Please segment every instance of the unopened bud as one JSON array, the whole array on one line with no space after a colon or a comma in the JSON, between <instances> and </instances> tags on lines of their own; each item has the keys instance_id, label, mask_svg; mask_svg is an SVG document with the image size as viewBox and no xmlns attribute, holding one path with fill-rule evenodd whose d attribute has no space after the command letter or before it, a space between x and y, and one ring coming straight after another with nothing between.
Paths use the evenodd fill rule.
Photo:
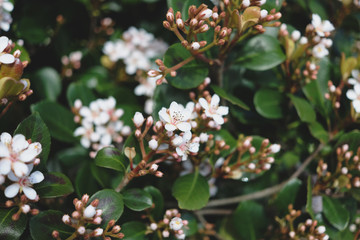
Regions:
<instances>
[{"instance_id":1,"label":"unopened bud","mask_svg":"<svg viewBox=\"0 0 360 240\"><path fill-rule=\"evenodd\" d=\"M80 226L77 230L77 231L80 235L84 235L86 230L84 226Z\"/></svg>"},{"instance_id":2,"label":"unopened bud","mask_svg":"<svg viewBox=\"0 0 360 240\"><path fill-rule=\"evenodd\" d=\"M29 213L30 209L30 206L27 204L23 205L21 208L22 212L26 214Z\"/></svg>"},{"instance_id":3,"label":"unopened bud","mask_svg":"<svg viewBox=\"0 0 360 240\"><path fill-rule=\"evenodd\" d=\"M142 114L143 113L137 112L136 112L133 118L134 125L138 128L140 128L143 124L145 120L145 119Z\"/></svg>"},{"instance_id":4,"label":"unopened bud","mask_svg":"<svg viewBox=\"0 0 360 240\"><path fill-rule=\"evenodd\" d=\"M118 225L117 225L113 227L111 231L111 232L116 234L117 233L121 230L121 227Z\"/></svg>"},{"instance_id":5,"label":"unopened bud","mask_svg":"<svg viewBox=\"0 0 360 240\"><path fill-rule=\"evenodd\" d=\"M199 42L193 42L191 45L191 49L196 51L197 50L201 47L200 46Z\"/></svg>"}]
</instances>

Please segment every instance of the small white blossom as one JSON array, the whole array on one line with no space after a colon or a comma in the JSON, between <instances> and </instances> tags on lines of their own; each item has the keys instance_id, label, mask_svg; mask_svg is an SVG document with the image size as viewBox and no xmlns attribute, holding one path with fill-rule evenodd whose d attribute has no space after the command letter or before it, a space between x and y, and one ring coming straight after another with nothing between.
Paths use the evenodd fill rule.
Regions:
<instances>
[{"instance_id":1,"label":"small white blossom","mask_svg":"<svg viewBox=\"0 0 360 240\"><path fill-rule=\"evenodd\" d=\"M10 64L14 63L15 59L15 57L11 54L4 52L4 50L8 47L9 43L9 39L5 36L1 36L0 39L0 63L5 64ZM1 24L0 22L0 26L1 28Z\"/></svg>"},{"instance_id":2,"label":"small white blossom","mask_svg":"<svg viewBox=\"0 0 360 240\"><path fill-rule=\"evenodd\" d=\"M154 139L151 139L149 142L149 148L153 150L156 150L158 146L158 141Z\"/></svg>"},{"instance_id":3,"label":"small white blossom","mask_svg":"<svg viewBox=\"0 0 360 240\"><path fill-rule=\"evenodd\" d=\"M200 47L200 46L199 42L193 42L191 45L192 50L196 50L195 51L199 49Z\"/></svg>"},{"instance_id":4,"label":"small white blossom","mask_svg":"<svg viewBox=\"0 0 360 240\"><path fill-rule=\"evenodd\" d=\"M348 83L352 85L359 84L360 84L360 75L359 73L360 71L356 69L354 69L353 71L352 69L351 75L352 73L352 77L348 79Z\"/></svg>"},{"instance_id":5,"label":"small white blossom","mask_svg":"<svg viewBox=\"0 0 360 240\"><path fill-rule=\"evenodd\" d=\"M95 216L96 212L96 208L94 206L90 205L86 207L83 213L84 217L87 218L91 218Z\"/></svg>"},{"instance_id":6,"label":"small white blossom","mask_svg":"<svg viewBox=\"0 0 360 240\"><path fill-rule=\"evenodd\" d=\"M262 19L268 16L268 11L264 9L260 11L260 18L262 18Z\"/></svg>"},{"instance_id":7,"label":"small white blossom","mask_svg":"<svg viewBox=\"0 0 360 240\"><path fill-rule=\"evenodd\" d=\"M308 43L308 41L307 37L303 36L302 36L299 41L300 44L304 45Z\"/></svg>"},{"instance_id":8,"label":"small white blossom","mask_svg":"<svg viewBox=\"0 0 360 240\"><path fill-rule=\"evenodd\" d=\"M159 112L159 116L161 121L165 123L165 129L168 131L173 131L177 129L184 132L189 131L191 130L191 126L189 122L188 122L190 118L191 114L188 110L185 109L182 105L175 102L172 102L169 108L170 109L167 109L163 107Z\"/></svg>"},{"instance_id":9,"label":"small white blossom","mask_svg":"<svg viewBox=\"0 0 360 240\"><path fill-rule=\"evenodd\" d=\"M94 235L95 237L100 236L102 235L104 230L101 228L96 228L94 231Z\"/></svg>"},{"instance_id":10,"label":"small white blossom","mask_svg":"<svg viewBox=\"0 0 360 240\"><path fill-rule=\"evenodd\" d=\"M312 50L312 53L314 57L319 59L323 58L329 54L329 52L326 48L324 44L320 43L316 45L315 45Z\"/></svg>"},{"instance_id":11,"label":"small white blossom","mask_svg":"<svg viewBox=\"0 0 360 240\"><path fill-rule=\"evenodd\" d=\"M301 35L300 31L296 30L294 30L291 35L292 40L297 41L300 39Z\"/></svg>"},{"instance_id":12,"label":"small white blossom","mask_svg":"<svg viewBox=\"0 0 360 240\"><path fill-rule=\"evenodd\" d=\"M281 145L279 144L271 144L269 148L270 149L272 153L278 153L280 151L281 147Z\"/></svg>"},{"instance_id":13,"label":"small white blossom","mask_svg":"<svg viewBox=\"0 0 360 240\"><path fill-rule=\"evenodd\" d=\"M354 108L355 112L360 113L360 84L355 84L354 87L354 89L349 89L346 94L347 98L351 100L352 100L352 104Z\"/></svg>"},{"instance_id":14,"label":"small white blossom","mask_svg":"<svg viewBox=\"0 0 360 240\"><path fill-rule=\"evenodd\" d=\"M77 230L77 231L80 235L84 235L86 230L84 226L80 226Z\"/></svg>"},{"instance_id":15,"label":"small white blossom","mask_svg":"<svg viewBox=\"0 0 360 240\"><path fill-rule=\"evenodd\" d=\"M209 135L206 133L201 133L199 137L200 137L200 142L203 143L207 142L209 138Z\"/></svg>"},{"instance_id":16,"label":"small white blossom","mask_svg":"<svg viewBox=\"0 0 360 240\"><path fill-rule=\"evenodd\" d=\"M334 27L329 20L322 21L319 15L317 14L313 14L312 17L312 24L315 29L316 32L318 36L323 37L326 35L324 34L332 31L336 29Z\"/></svg>"},{"instance_id":17,"label":"small white blossom","mask_svg":"<svg viewBox=\"0 0 360 240\"><path fill-rule=\"evenodd\" d=\"M249 7L250 5L250 0L243 0L242 3L243 7Z\"/></svg>"},{"instance_id":18,"label":"small white blossom","mask_svg":"<svg viewBox=\"0 0 360 240\"><path fill-rule=\"evenodd\" d=\"M145 119L142 114L143 113L137 112L136 112L133 118L134 125L138 128L140 128L143 124L145 120Z\"/></svg>"},{"instance_id":19,"label":"small white blossom","mask_svg":"<svg viewBox=\"0 0 360 240\"><path fill-rule=\"evenodd\" d=\"M188 154L193 153L197 153L199 150L199 143L190 141L192 136L191 132L190 131L183 133L183 136L178 136L174 138L172 142L176 146L176 151L179 156L181 156L183 161L187 160L188 156Z\"/></svg>"},{"instance_id":20,"label":"small white blossom","mask_svg":"<svg viewBox=\"0 0 360 240\"><path fill-rule=\"evenodd\" d=\"M173 217L175 218L172 218L169 224L170 228L171 229L175 231L176 231L180 230L183 226L183 224L182 219L178 217Z\"/></svg>"},{"instance_id":21,"label":"small white blossom","mask_svg":"<svg viewBox=\"0 0 360 240\"><path fill-rule=\"evenodd\" d=\"M151 223L150 225L150 229L153 231L155 231L158 227L156 223Z\"/></svg>"},{"instance_id":22,"label":"small white blossom","mask_svg":"<svg viewBox=\"0 0 360 240\"><path fill-rule=\"evenodd\" d=\"M218 125L222 125L224 122L223 115L227 115L228 113L228 107L223 106L219 106L220 99L218 95L216 94L214 94L211 99L210 103L203 98L200 98L199 101L200 105L205 109L205 115L208 117L212 118Z\"/></svg>"}]
</instances>

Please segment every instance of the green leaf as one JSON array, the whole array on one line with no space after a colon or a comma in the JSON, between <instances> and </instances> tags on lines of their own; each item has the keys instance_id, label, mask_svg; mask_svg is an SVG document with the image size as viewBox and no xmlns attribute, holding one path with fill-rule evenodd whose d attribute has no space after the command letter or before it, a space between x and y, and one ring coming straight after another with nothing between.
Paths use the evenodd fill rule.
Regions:
<instances>
[{"instance_id":1,"label":"green leaf","mask_svg":"<svg viewBox=\"0 0 360 240\"><path fill-rule=\"evenodd\" d=\"M267 0L265 4L260 7L263 9L267 9L265 10L271 11L272 9L276 9L276 11L279 11L282 6L283 2L283 0Z\"/></svg>"},{"instance_id":2,"label":"green leaf","mask_svg":"<svg viewBox=\"0 0 360 240\"><path fill-rule=\"evenodd\" d=\"M279 92L275 90L267 89L259 89L261 90L257 91L254 97L254 101L255 107L258 113L262 116L266 118L273 119L279 119L283 117L284 116L282 108L282 104L284 101L284 96Z\"/></svg>"},{"instance_id":3,"label":"green leaf","mask_svg":"<svg viewBox=\"0 0 360 240\"><path fill-rule=\"evenodd\" d=\"M360 131L358 130L354 130L341 136L337 143L335 147L339 147L345 144L347 144L349 145L349 149L355 152L356 152L360 144Z\"/></svg>"},{"instance_id":4,"label":"green leaf","mask_svg":"<svg viewBox=\"0 0 360 240\"><path fill-rule=\"evenodd\" d=\"M120 150L112 147L107 147L102 149L97 153L97 154L95 158L95 164L100 167L108 168L116 170L121 172L125 172L129 164L129 160L124 156Z\"/></svg>"},{"instance_id":5,"label":"green leaf","mask_svg":"<svg viewBox=\"0 0 360 240\"><path fill-rule=\"evenodd\" d=\"M69 237L75 230L75 229L63 223L62 218L64 214L62 212L53 210L41 211L38 215L31 218L30 223L30 232L33 239L40 240L46 240L53 239L52 234L54 230L58 231L61 239L65 239Z\"/></svg>"},{"instance_id":6,"label":"green leaf","mask_svg":"<svg viewBox=\"0 0 360 240\"><path fill-rule=\"evenodd\" d=\"M12 216L17 212L18 208L14 207L15 208L7 209L0 209L0 239L13 240L18 240L26 228L27 224L27 217L25 214L21 214L19 220L15 221L12 220Z\"/></svg>"},{"instance_id":7,"label":"green leaf","mask_svg":"<svg viewBox=\"0 0 360 240\"><path fill-rule=\"evenodd\" d=\"M89 151L81 146L77 146L71 148L65 149L56 153L55 158L55 160L63 164L64 166L69 167L75 166L84 161L89 160Z\"/></svg>"},{"instance_id":8,"label":"green leaf","mask_svg":"<svg viewBox=\"0 0 360 240\"><path fill-rule=\"evenodd\" d=\"M289 204L294 204L298 192L302 183L301 180L297 179L293 179L287 183L284 187L278 194L276 198L274 203L275 205L279 211L281 216L285 216L288 212L288 208Z\"/></svg>"},{"instance_id":9,"label":"green leaf","mask_svg":"<svg viewBox=\"0 0 360 240\"><path fill-rule=\"evenodd\" d=\"M24 135L26 139L31 139L33 143L34 142L38 142L40 143L42 147L42 151L39 156L42 165L45 166L50 150L51 137L48 129L38 112L34 112L31 116L28 117L19 124L14 133L14 135L17 134L22 134Z\"/></svg>"},{"instance_id":10,"label":"green leaf","mask_svg":"<svg viewBox=\"0 0 360 240\"><path fill-rule=\"evenodd\" d=\"M95 194L91 196L89 200L89 205L93 200L98 199L99 201L99 205L98 203L97 209L102 209L103 212L101 216L103 220L101 224L102 227L106 227L106 226L110 220L114 220L117 221L120 217L122 214L124 209L124 205L123 196L119 193L111 189L105 189L95 193Z\"/></svg>"},{"instance_id":11,"label":"green leaf","mask_svg":"<svg viewBox=\"0 0 360 240\"><path fill-rule=\"evenodd\" d=\"M198 223L196 217L192 214L188 212L184 212L183 214L182 212L181 218L188 221L188 225L184 228L183 229L186 236L190 236L196 234L198 231Z\"/></svg>"},{"instance_id":12,"label":"green leaf","mask_svg":"<svg viewBox=\"0 0 360 240\"><path fill-rule=\"evenodd\" d=\"M327 197L328 196L323 196L323 213L326 218L330 223L330 224L336 228L341 231L345 229L348 225L349 221L349 213L344 206L343 207L339 201L339 200Z\"/></svg>"},{"instance_id":13,"label":"green leaf","mask_svg":"<svg viewBox=\"0 0 360 240\"><path fill-rule=\"evenodd\" d=\"M240 57L236 59L236 63L240 64L243 67L253 70L258 71L262 71L270 69L278 65L284 61L286 57L280 45L279 41L275 38L268 35L259 35L253 38L252 38L247 42L239 53Z\"/></svg>"},{"instance_id":14,"label":"green leaf","mask_svg":"<svg viewBox=\"0 0 360 240\"><path fill-rule=\"evenodd\" d=\"M22 92L24 88L24 84L21 82L9 77L4 77L0 79L0 99L14 97L21 93Z\"/></svg>"},{"instance_id":15,"label":"green leaf","mask_svg":"<svg viewBox=\"0 0 360 240\"><path fill-rule=\"evenodd\" d=\"M82 103L84 106L88 106L90 103L92 101L96 99L95 95L93 93L85 84L81 83L73 82L75 83L71 83L67 89L66 96L67 94L67 99L70 106L74 106L74 104L75 100L79 99Z\"/></svg>"},{"instance_id":16,"label":"green leaf","mask_svg":"<svg viewBox=\"0 0 360 240\"><path fill-rule=\"evenodd\" d=\"M132 189L126 190L123 194L125 206L134 211L141 211L151 207L153 202L152 200L152 196L147 192L143 190L134 188Z\"/></svg>"},{"instance_id":17,"label":"green leaf","mask_svg":"<svg viewBox=\"0 0 360 240\"><path fill-rule=\"evenodd\" d=\"M73 119L73 114L67 109L61 105L57 103L48 101L43 101L38 103L31 106L32 112L39 112L41 117L50 131L51 136L61 141L68 142L73 142L77 140L73 135L76 125Z\"/></svg>"},{"instance_id":18,"label":"green leaf","mask_svg":"<svg viewBox=\"0 0 360 240\"><path fill-rule=\"evenodd\" d=\"M211 86L215 93L219 95L221 97L227 100L233 104L238 106L248 111L251 109L243 102L243 101L227 92L223 89L217 86L213 85Z\"/></svg>"},{"instance_id":19,"label":"green leaf","mask_svg":"<svg viewBox=\"0 0 360 240\"><path fill-rule=\"evenodd\" d=\"M135 221L131 221L133 222L127 222L121 225L122 229L121 231L124 235L124 236L123 240L143 240L148 239L146 236L147 227L144 223Z\"/></svg>"},{"instance_id":20,"label":"green leaf","mask_svg":"<svg viewBox=\"0 0 360 240\"><path fill-rule=\"evenodd\" d=\"M61 79L57 71L54 69L50 67L45 67L35 72L34 76L32 78L32 85L39 96L43 99L47 99L51 101L56 101L57 98L61 92Z\"/></svg>"},{"instance_id":21,"label":"green leaf","mask_svg":"<svg viewBox=\"0 0 360 240\"><path fill-rule=\"evenodd\" d=\"M207 203L210 196L209 191L209 187L207 181L204 177L200 175L198 171L194 173L185 175L178 178L175 182L172 189L172 194L177 200L180 208L190 210L195 210L204 207Z\"/></svg>"},{"instance_id":22,"label":"green leaf","mask_svg":"<svg viewBox=\"0 0 360 240\"><path fill-rule=\"evenodd\" d=\"M311 135L313 136L321 142L325 143L326 142L329 140L328 132L326 131L320 123L316 122L313 122L308 125Z\"/></svg>"},{"instance_id":23,"label":"green leaf","mask_svg":"<svg viewBox=\"0 0 360 240\"><path fill-rule=\"evenodd\" d=\"M245 201L239 205L235 211L233 216L232 221L235 227L235 231L241 236L241 239L255 240L261 237L260 233L264 233L267 226L266 218L263 206L255 202L249 201Z\"/></svg>"},{"instance_id":24,"label":"green leaf","mask_svg":"<svg viewBox=\"0 0 360 240\"><path fill-rule=\"evenodd\" d=\"M170 7L173 8L174 12L177 13L175 12L179 11L181 12L186 1L182 0L167 0L167 5L169 9Z\"/></svg>"},{"instance_id":25,"label":"green leaf","mask_svg":"<svg viewBox=\"0 0 360 240\"><path fill-rule=\"evenodd\" d=\"M288 96L292 101L301 120L304 122L312 123L313 122L316 120L316 114L313 108L307 101L303 99L290 94Z\"/></svg>"},{"instance_id":26,"label":"green leaf","mask_svg":"<svg viewBox=\"0 0 360 240\"><path fill-rule=\"evenodd\" d=\"M44 180L40 183L35 185L35 188L37 192L41 198L51 198L64 196L69 194L73 192L75 190L74 189L71 182L68 178L68 177L61 173L57 172L52 172L44 174Z\"/></svg>"},{"instance_id":27,"label":"green leaf","mask_svg":"<svg viewBox=\"0 0 360 240\"><path fill-rule=\"evenodd\" d=\"M151 215L153 216L155 220L159 220L161 219L163 215L164 205L164 201L163 196L160 190L152 186L148 186L144 188L144 191L150 194L152 198L153 206L150 211Z\"/></svg>"},{"instance_id":28,"label":"green leaf","mask_svg":"<svg viewBox=\"0 0 360 240\"><path fill-rule=\"evenodd\" d=\"M315 216L315 214L312 207L312 189L311 176L309 176L307 180L307 195L306 208L306 212L310 215L313 220Z\"/></svg>"},{"instance_id":29,"label":"green leaf","mask_svg":"<svg viewBox=\"0 0 360 240\"><path fill-rule=\"evenodd\" d=\"M91 165L89 162L85 162L79 169L75 180L75 187L76 193L80 196L84 194L88 194L91 195L98 191L100 188L98 184L97 185L97 181L93 175L88 173L91 173Z\"/></svg>"},{"instance_id":30,"label":"green leaf","mask_svg":"<svg viewBox=\"0 0 360 240\"><path fill-rule=\"evenodd\" d=\"M171 77L169 74L166 78L169 83L173 86L180 89L189 89L194 88L200 85L208 75L208 70L207 65L203 63L196 60L192 60L192 61L186 64L176 71L177 73L175 77ZM176 43L168 48L165 54L164 59L164 63L168 68L172 67L185 60L192 57L191 53L183 47L180 43Z\"/></svg>"},{"instance_id":31,"label":"green leaf","mask_svg":"<svg viewBox=\"0 0 360 240\"><path fill-rule=\"evenodd\" d=\"M91 173L102 188L111 188L111 179L112 177L110 171L112 170L108 169L99 167L95 165L96 164L92 162L91 161L90 166Z\"/></svg>"}]
</instances>

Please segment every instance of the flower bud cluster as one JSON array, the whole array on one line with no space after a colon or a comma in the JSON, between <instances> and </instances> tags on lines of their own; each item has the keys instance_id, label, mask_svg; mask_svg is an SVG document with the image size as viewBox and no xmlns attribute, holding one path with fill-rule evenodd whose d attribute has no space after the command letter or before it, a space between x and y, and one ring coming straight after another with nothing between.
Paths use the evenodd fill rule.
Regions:
<instances>
[{"instance_id":1,"label":"flower bud cluster","mask_svg":"<svg viewBox=\"0 0 360 240\"><path fill-rule=\"evenodd\" d=\"M63 223L70 226L75 229L74 233L77 238L90 239L93 237L101 237L104 239L108 239L108 237L112 237L120 239L124 238L124 234L119 232L121 229L119 225L115 225L115 220L110 220L105 229L98 227L96 229L92 229L88 228L88 224L96 225L100 225L102 221L102 217L101 216L103 212L102 210L97 208L99 203L98 199L93 200L89 205L89 197L86 193L80 200L76 198L72 201L75 207L75 211L70 216L65 213L62 218ZM58 231L54 230L52 234L54 239L61 240L60 236Z\"/></svg>"},{"instance_id":2,"label":"flower bud cluster","mask_svg":"<svg viewBox=\"0 0 360 240\"><path fill-rule=\"evenodd\" d=\"M8 198L12 199L18 195L18 193L22 194L20 198L16 200L16 205L19 201L19 207L25 213L29 212L30 208L23 205L29 200L38 202L39 198L35 190L32 188L33 184L39 183L44 180L44 175L39 171L32 172L34 165L38 165L41 161L38 157L42 150L42 145L38 142L31 143L31 140L26 140L25 136L21 134L17 134L13 137L8 133L5 132L0 135L0 185L7 186L4 190L4 195ZM7 202L11 205L15 204L13 203Z\"/></svg>"},{"instance_id":3,"label":"flower bud cluster","mask_svg":"<svg viewBox=\"0 0 360 240\"><path fill-rule=\"evenodd\" d=\"M315 192L325 192L329 194L333 191L355 188L360 188L360 178L359 174L360 168L360 160L359 162L360 154L360 148L359 146L356 153L355 153L349 149L349 145L345 144L336 149L337 161L336 167L332 172L328 167L327 163L322 160L320 160L318 164L317 171L318 178L315 184L314 189Z\"/></svg>"},{"instance_id":4,"label":"flower bud cluster","mask_svg":"<svg viewBox=\"0 0 360 240\"><path fill-rule=\"evenodd\" d=\"M61 61L63 65L63 69L62 70L63 74L67 77L71 77L73 73L73 69L77 70L78 69L81 67L81 60L83 56L81 51L74 51L76 52L71 52L67 57L66 55L61 58Z\"/></svg>"},{"instance_id":5,"label":"flower bud cluster","mask_svg":"<svg viewBox=\"0 0 360 240\"><path fill-rule=\"evenodd\" d=\"M8 31L12 22L11 12L12 12L14 7L13 3L9 0L4 0L0 2L0 14L1 18L0 23L0 28L4 31Z\"/></svg>"},{"instance_id":6,"label":"flower bud cluster","mask_svg":"<svg viewBox=\"0 0 360 240\"><path fill-rule=\"evenodd\" d=\"M330 236L326 234L326 227L322 225L318 225L317 220L308 219L304 222L300 222L297 220L303 213L299 210L295 210L291 204L288 206L289 212L283 219L277 218L276 219L280 226L280 229L275 233L270 233L273 235L271 236L278 235L279 239L309 239L328 240ZM293 225L296 221L297 225Z\"/></svg>"},{"instance_id":7,"label":"flower bud cluster","mask_svg":"<svg viewBox=\"0 0 360 240\"><path fill-rule=\"evenodd\" d=\"M170 210L166 210L166 212L162 220L156 223L157 222L152 222L148 227L148 232L150 233L158 231L160 232L163 238L168 238L174 235L175 239L178 239L182 240L186 237L184 232L184 228L188 225L188 221L181 218L181 215L177 209L168 209Z\"/></svg>"},{"instance_id":8,"label":"flower bud cluster","mask_svg":"<svg viewBox=\"0 0 360 240\"><path fill-rule=\"evenodd\" d=\"M264 139L258 149L252 144L253 138L240 136L238 141L238 145L234 153L229 155L227 158L215 164L215 167L217 167L217 175L221 176L225 178L240 179L244 173L254 173L258 174L265 171L269 170L275 161L273 154L279 152L281 147L279 144L270 144L269 139ZM231 161L232 157L236 157L236 162Z\"/></svg>"},{"instance_id":9,"label":"flower bud cluster","mask_svg":"<svg viewBox=\"0 0 360 240\"><path fill-rule=\"evenodd\" d=\"M21 79L23 73L23 69L27 66L28 62L26 61L22 62L20 59L21 51L17 50L12 54L9 53L14 50L15 44L10 41L6 36L0 36L0 81L2 84L2 86L7 86L8 89L0 89L0 105L4 105L13 100L18 100L23 101L34 92L30 88L30 81L27 79Z\"/></svg>"},{"instance_id":10,"label":"flower bud cluster","mask_svg":"<svg viewBox=\"0 0 360 240\"><path fill-rule=\"evenodd\" d=\"M114 63L120 60L124 61L125 67L125 72L130 75L134 74L139 70L146 71L150 69L151 65L151 59L161 56L164 54L168 47L168 45L164 42L155 38L152 34L147 32L143 29L138 29L134 27L130 27L128 30L123 33L122 38L115 41L109 41L104 44L103 51L110 61Z\"/></svg>"},{"instance_id":11,"label":"flower bud cluster","mask_svg":"<svg viewBox=\"0 0 360 240\"><path fill-rule=\"evenodd\" d=\"M122 109L116 107L116 100L112 96L107 99L98 99L90 103L89 107L83 106L81 100L76 100L72 109L73 113L75 114L74 121L82 125L74 131L74 136L81 136L80 144L85 148L90 148L94 151L90 153L90 157L95 157L97 151L98 151L104 147L112 146L112 143L119 143L123 142L124 138L130 134L131 130L129 126L124 125L123 121L119 120L124 113Z\"/></svg>"}]
</instances>

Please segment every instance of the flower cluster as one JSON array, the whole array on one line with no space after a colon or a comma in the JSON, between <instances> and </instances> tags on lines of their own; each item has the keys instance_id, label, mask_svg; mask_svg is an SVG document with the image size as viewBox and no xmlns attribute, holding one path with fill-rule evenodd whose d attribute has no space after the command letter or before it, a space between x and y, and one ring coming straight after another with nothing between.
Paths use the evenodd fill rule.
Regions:
<instances>
[{"instance_id":1,"label":"flower cluster","mask_svg":"<svg viewBox=\"0 0 360 240\"><path fill-rule=\"evenodd\" d=\"M112 237L120 239L124 238L124 234L119 232L121 229L119 225L115 225L115 221L111 220L107 225L105 229L98 227L95 229L90 229L88 225L91 224L96 225L100 225L102 221L101 216L103 212L101 209L97 209L99 202L98 198L94 200L88 205L89 200L89 196L86 194L82 196L81 200L75 198L73 202L76 210L72 212L71 217L67 214L63 215L62 220L65 224L70 226L76 230L73 234L73 239L77 239L81 237L84 239L89 239L92 237L101 237L105 240L109 240ZM52 233L53 238L60 240L59 232L55 229Z\"/></svg>"},{"instance_id":2,"label":"flower cluster","mask_svg":"<svg viewBox=\"0 0 360 240\"><path fill-rule=\"evenodd\" d=\"M353 84L353 89L349 89L346 93L347 98L352 101L352 106L356 113L359 114L360 112L360 83L358 82L357 82ZM355 79L349 79L349 83L353 81L350 81Z\"/></svg>"},{"instance_id":3,"label":"flower cluster","mask_svg":"<svg viewBox=\"0 0 360 240\"><path fill-rule=\"evenodd\" d=\"M115 41L109 41L104 44L103 53L107 55L111 62L116 62L122 59L126 66L125 70L127 74L131 75L135 74L137 70L148 70L151 66L150 60L156 57L163 55L168 47L167 44L160 40L156 39L152 34L147 32L143 29L138 29L134 27L130 27L128 30L123 33L123 39L119 39Z\"/></svg>"},{"instance_id":4,"label":"flower cluster","mask_svg":"<svg viewBox=\"0 0 360 240\"><path fill-rule=\"evenodd\" d=\"M337 162L336 167L333 171L329 171L328 164L321 159L318 164L317 171L318 178L313 189L313 193L317 194L320 192L325 192L328 194L332 193L333 191L338 192L345 189L360 188L360 177L357 173L360 169L360 164L359 160L360 156L360 146L355 153L349 150L349 145L345 144L336 149L337 158Z\"/></svg>"},{"instance_id":5,"label":"flower cluster","mask_svg":"<svg viewBox=\"0 0 360 240\"><path fill-rule=\"evenodd\" d=\"M161 232L162 237L164 238L168 238L172 235L174 235L175 239L185 239L184 228L188 225L188 221L181 218L181 215L177 209L168 209L170 210L166 210L165 214L162 220L156 223L157 222L152 222L148 227L148 233L156 232L157 231Z\"/></svg>"},{"instance_id":6,"label":"flower cluster","mask_svg":"<svg viewBox=\"0 0 360 240\"><path fill-rule=\"evenodd\" d=\"M122 109L116 109L116 101L112 96L107 99L98 99L90 103L89 107L83 106L81 100L76 100L72 110L76 116L75 115L74 121L82 125L76 129L73 136L81 136L81 145L85 148L91 148L96 152L91 152L89 156L95 157L97 151L104 147L109 146L114 142L119 143L123 142L123 138L131 133L130 127L125 125L119 118L125 113Z\"/></svg>"},{"instance_id":7,"label":"flower cluster","mask_svg":"<svg viewBox=\"0 0 360 240\"><path fill-rule=\"evenodd\" d=\"M10 13L12 12L14 7L12 2L8 0L2 0L0 3L0 28L5 31L7 31L10 29L10 25L12 22L12 18Z\"/></svg>"},{"instance_id":8,"label":"flower cluster","mask_svg":"<svg viewBox=\"0 0 360 240\"><path fill-rule=\"evenodd\" d=\"M144 77L141 75L140 74L138 79L137 79L139 82L140 83L134 90L135 95L140 96L145 96L149 98L145 101L144 111L148 114L152 114L153 112L153 108L154 102L152 98L154 94L155 89L157 85L156 82L158 79L158 77L150 77L148 76Z\"/></svg>"},{"instance_id":9,"label":"flower cluster","mask_svg":"<svg viewBox=\"0 0 360 240\"><path fill-rule=\"evenodd\" d=\"M330 236L326 234L326 227L322 225L318 225L317 220L308 219L304 222L300 222L296 221L302 214L301 210L295 210L291 204L288 206L289 212L284 218L280 218L276 217L276 221L279 223L280 227L279 231L275 233L271 231L271 237L276 237L271 239L292 239L296 240L305 239L309 239L328 240ZM298 225L294 225L295 221Z\"/></svg>"},{"instance_id":10,"label":"flower cluster","mask_svg":"<svg viewBox=\"0 0 360 240\"><path fill-rule=\"evenodd\" d=\"M83 56L82 52L80 51L74 51L76 52L72 52L67 56L63 56L61 59L61 61L63 65L63 71L62 69L63 74L67 77L71 77L73 73L73 69L79 69L81 66L81 60Z\"/></svg>"}]
</instances>

